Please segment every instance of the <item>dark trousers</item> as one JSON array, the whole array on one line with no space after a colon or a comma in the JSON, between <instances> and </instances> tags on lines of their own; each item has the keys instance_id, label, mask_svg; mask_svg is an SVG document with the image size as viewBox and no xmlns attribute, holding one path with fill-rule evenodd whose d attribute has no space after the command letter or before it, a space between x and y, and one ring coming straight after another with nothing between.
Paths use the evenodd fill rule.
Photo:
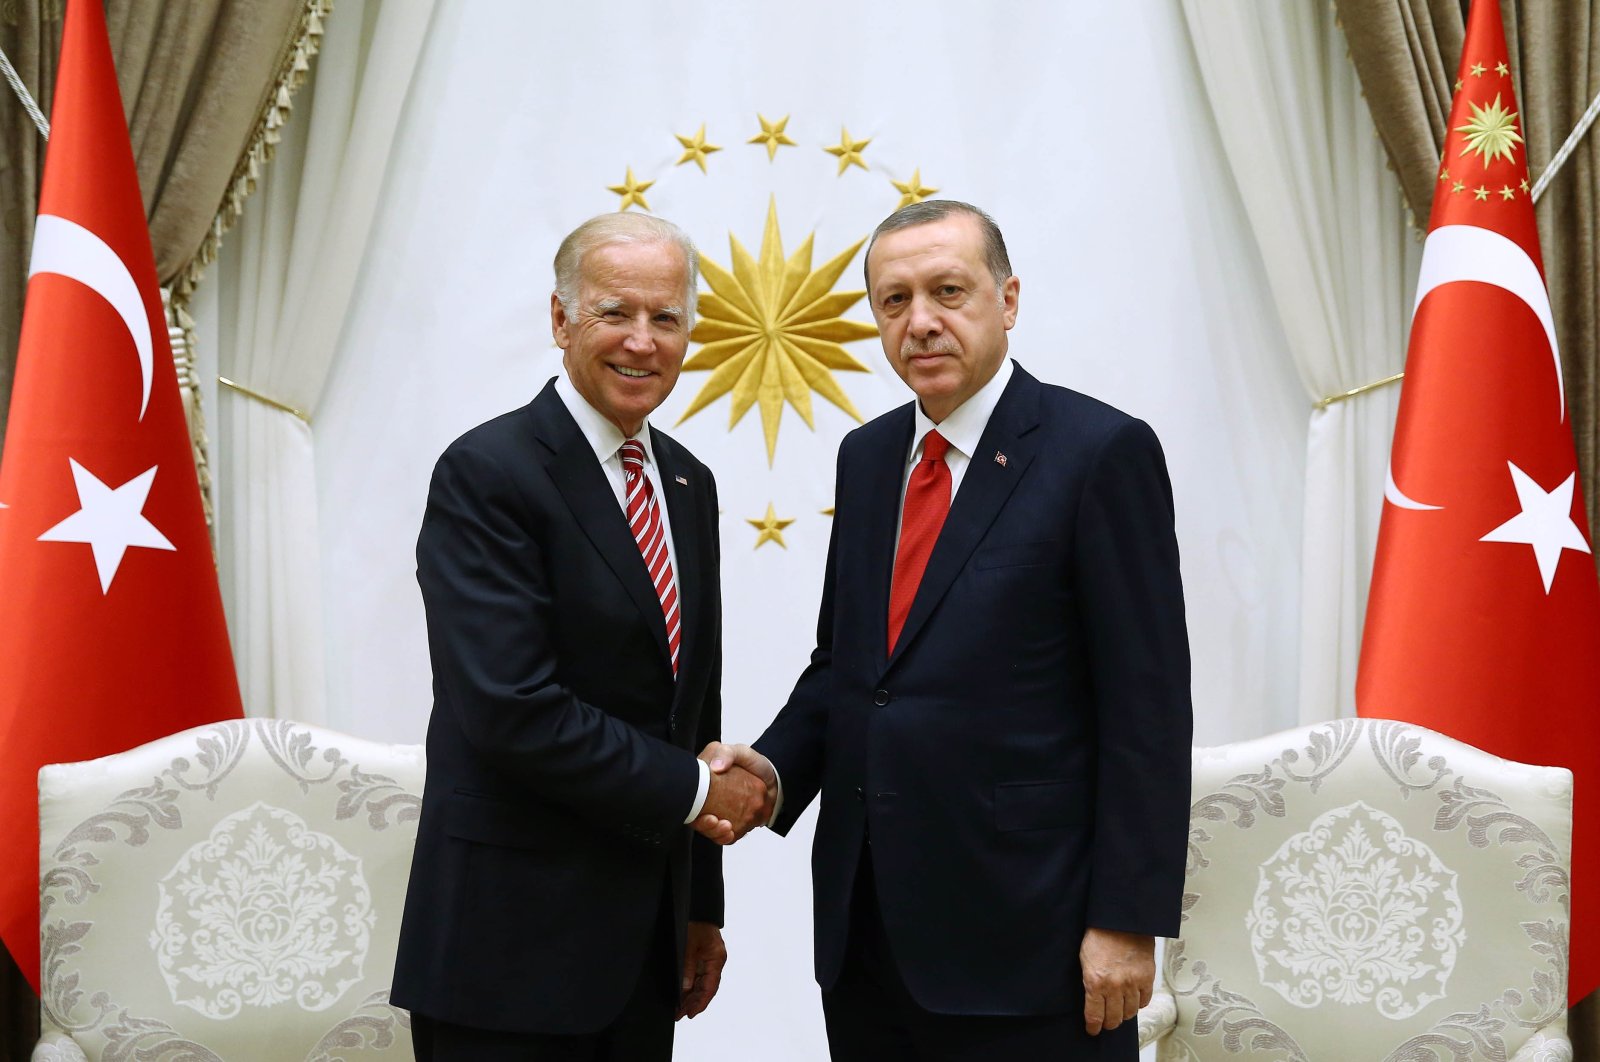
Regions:
<instances>
[{"instance_id":1,"label":"dark trousers","mask_svg":"<svg viewBox=\"0 0 1600 1062\"><path fill-rule=\"evenodd\" d=\"M681 972L676 967L676 945L669 900L664 895L652 942L631 996L618 1017L597 1033L582 1035L559 1035L480 1029L438 1021L416 1012L411 1015L413 1048L417 1062L671 1062ZM529 955L528 962L542 961L539 955Z\"/></svg>"},{"instance_id":2,"label":"dark trousers","mask_svg":"<svg viewBox=\"0 0 1600 1062\"><path fill-rule=\"evenodd\" d=\"M882 923L868 845L864 846L852 901L851 924L847 953L841 976L832 989L823 993L823 1007L832 1062L992 1062L1015 1059L1085 1062L1104 1060L1133 1062L1138 1056L1136 1023L1129 1022L1114 1030L1089 1038L1084 1028L1082 1011L1062 1015L1024 1016L953 1015L933 1013L921 1007L905 986Z\"/></svg>"}]
</instances>

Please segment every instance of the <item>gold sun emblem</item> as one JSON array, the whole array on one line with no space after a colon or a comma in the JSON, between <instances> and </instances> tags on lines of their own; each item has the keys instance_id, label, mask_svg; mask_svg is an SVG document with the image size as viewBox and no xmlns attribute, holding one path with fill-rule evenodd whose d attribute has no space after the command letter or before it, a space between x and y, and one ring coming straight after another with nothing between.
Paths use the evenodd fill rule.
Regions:
<instances>
[{"instance_id":1,"label":"gold sun emblem","mask_svg":"<svg viewBox=\"0 0 1600 1062\"><path fill-rule=\"evenodd\" d=\"M683 364L686 371L711 370L711 375L677 423L681 423L724 395L731 395L730 429L755 405L759 403L769 465L773 462L785 400L814 431L811 394L818 393L860 423L861 415L832 374L836 371L870 372L840 344L878 336L876 326L839 317L867 293L861 290L834 292L833 287L865 241L859 240L814 271L811 267L814 234L808 235L796 252L785 260L774 197L770 204L758 260L730 233L731 271L702 256L700 268L712 291L699 297L699 321L689 338L704 345Z\"/></svg>"},{"instance_id":2,"label":"gold sun emblem","mask_svg":"<svg viewBox=\"0 0 1600 1062\"><path fill-rule=\"evenodd\" d=\"M1493 102L1485 107L1469 102L1472 114L1467 123L1456 130L1466 135L1466 145L1459 153L1463 156L1477 152L1485 166L1497 158L1514 161L1514 145L1524 141L1515 129L1517 114L1501 104L1501 98L1498 93Z\"/></svg>"}]
</instances>

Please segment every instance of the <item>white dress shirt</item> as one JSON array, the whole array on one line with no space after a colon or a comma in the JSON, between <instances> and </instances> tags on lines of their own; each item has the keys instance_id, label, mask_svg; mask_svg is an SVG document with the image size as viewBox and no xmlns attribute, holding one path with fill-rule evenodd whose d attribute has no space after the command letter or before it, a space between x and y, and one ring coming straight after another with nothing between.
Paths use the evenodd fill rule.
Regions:
<instances>
[{"instance_id":1,"label":"white dress shirt","mask_svg":"<svg viewBox=\"0 0 1600 1062\"><path fill-rule=\"evenodd\" d=\"M624 442L630 441L612 421L593 407L576 389L564 370L556 379L555 391L573 417L600 464L620 508L626 517L626 480L620 450ZM630 440L640 444L644 451L643 469L653 491L661 520L674 581L678 580L680 571L664 492L650 439L648 420ZM699 775L697 792L685 823L691 823L700 815L709 790L710 772L706 762L697 760ZM680 587L679 599L684 598Z\"/></svg>"},{"instance_id":2,"label":"white dress shirt","mask_svg":"<svg viewBox=\"0 0 1600 1062\"><path fill-rule=\"evenodd\" d=\"M923 442L928 432L936 429L949 445L945 458L951 477L951 497L952 503L994 410L1013 372L1013 364L1007 355L993 377L942 421L935 424L922 409L920 401L914 404L914 429L910 448L903 471L895 541L897 554L906 493L911 473L922 457Z\"/></svg>"}]
</instances>

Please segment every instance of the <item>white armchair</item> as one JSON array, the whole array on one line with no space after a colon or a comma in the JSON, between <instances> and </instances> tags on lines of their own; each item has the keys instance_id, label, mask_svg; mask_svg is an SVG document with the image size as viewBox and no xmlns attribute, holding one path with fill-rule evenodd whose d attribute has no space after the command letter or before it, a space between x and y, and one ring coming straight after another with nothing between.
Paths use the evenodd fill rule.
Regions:
<instances>
[{"instance_id":1,"label":"white armchair","mask_svg":"<svg viewBox=\"0 0 1600 1062\"><path fill-rule=\"evenodd\" d=\"M287 1062L411 1058L408 1015L387 1003L425 769L422 747L383 745L288 721L254 719L198 727L101 760L48 766L40 771L42 1034L33 1062L80 1060L283 1060Z\"/></svg>"},{"instance_id":2,"label":"white armchair","mask_svg":"<svg viewBox=\"0 0 1600 1062\"><path fill-rule=\"evenodd\" d=\"M1571 1062L1566 1026L1572 779L1568 770L1507 761L1420 727L1390 721L1347 719L1226 746L1194 749L1193 797L1181 940L1167 941L1154 1001L1140 1015L1140 1045L1155 1043L1161 1062L1254 1058L1295 1062Z\"/></svg>"}]
</instances>

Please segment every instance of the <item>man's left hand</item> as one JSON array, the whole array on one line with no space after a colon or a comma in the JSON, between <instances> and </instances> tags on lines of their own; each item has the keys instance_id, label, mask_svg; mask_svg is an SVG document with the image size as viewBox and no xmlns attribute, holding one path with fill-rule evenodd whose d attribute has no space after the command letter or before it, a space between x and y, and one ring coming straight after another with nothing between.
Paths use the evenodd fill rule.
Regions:
<instances>
[{"instance_id":1,"label":"man's left hand","mask_svg":"<svg viewBox=\"0 0 1600 1062\"><path fill-rule=\"evenodd\" d=\"M1090 928L1085 933L1080 950L1080 958L1086 995L1085 1008L1085 1028L1092 1037L1103 1029L1114 1030L1124 1021L1134 1020L1140 1007L1148 1005L1152 994L1155 969L1153 936Z\"/></svg>"},{"instance_id":2,"label":"man's left hand","mask_svg":"<svg viewBox=\"0 0 1600 1062\"><path fill-rule=\"evenodd\" d=\"M705 1010L719 989L722 971L727 959L727 953L719 928L711 923L690 921L687 926L687 938L679 1007L676 1018L693 1018Z\"/></svg>"}]
</instances>

